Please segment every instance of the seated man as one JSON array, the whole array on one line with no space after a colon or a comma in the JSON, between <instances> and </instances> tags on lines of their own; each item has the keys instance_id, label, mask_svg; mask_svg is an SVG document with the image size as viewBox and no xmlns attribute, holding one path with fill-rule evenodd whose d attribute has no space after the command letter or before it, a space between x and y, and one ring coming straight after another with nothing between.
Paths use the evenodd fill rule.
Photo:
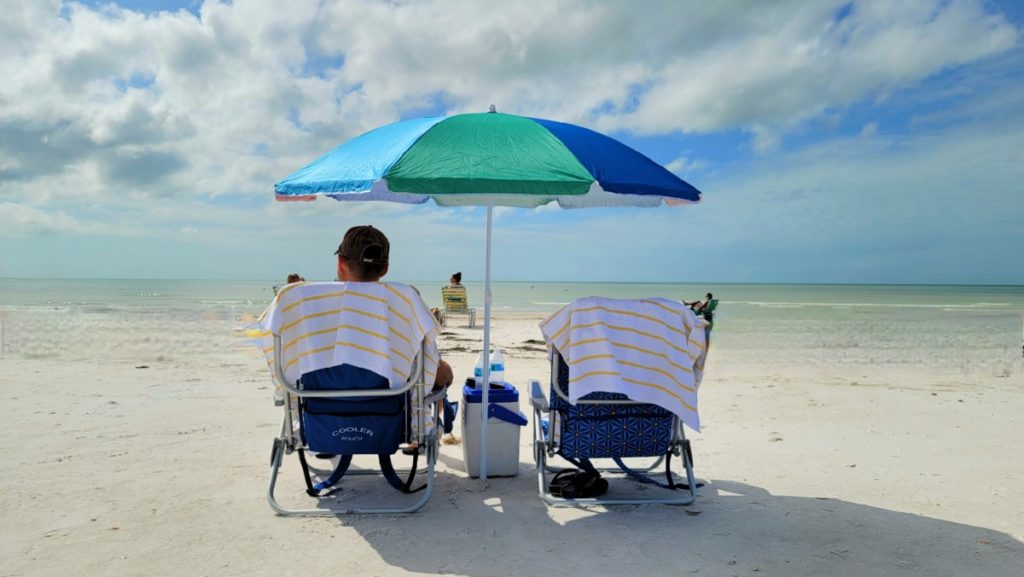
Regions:
<instances>
[{"instance_id":1,"label":"seated man","mask_svg":"<svg viewBox=\"0 0 1024 577\"><path fill-rule=\"evenodd\" d=\"M348 230L335 253L338 257L337 264L337 280L344 282L378 282L388 273L389 241L384 234L370 225L353 227ZM433 390L449 387L453 380L453 374L450 366L443 360L439 360L434 382ZM436 343L431 341L428 345L428 355L437 357Z\"/></svg>"},{"instance_id":2,"label":"seated man","mask_svg":"<svg viewBox=\"0 0 1024 577\"><path fill-rule=\"evenodd\" d=\"M426 382L436 391L447 388L453 381L452 367L440 359L435 341L438 327L415 287L394 283L377 282L388 272L389 242L382 232L370 226L358 226L347 231L337 251L337 279L347 284L320 283L294 284L283 287L261 319L264 352L268 355L268 364L275 364L273 335L281 336L281 361L284 378L293 382L301 377L303 383L314 388L344 388L343 382L353 378L359 382L374 380L385 387L396 388L404 386L417 366L415 358L422 347L423 354L422 377L414 381L419 387L413 392L426 397ZM413 438L432 429L431 420L425 421L426 431L419 429L422 405L416 404L410 420ZM454 418L454 407L447 404L444 425L447 433ZM308 400L313 405L334 404L330 401ZM283 401L283 390L275 392L276 401ZM317 456L334 456L325 452Z\"/></svg>"},{"instance_id":3,"label":"seated man","mask_svg":"<svg viewBox=\"0 0 1024 577\"><path fill-rule=\"evenodd\" d=\"M389 241L382 232L369 225L351 227L346 233L337 251L337 280L344 282L378 282L388 273L389 249ZM428 357L438 358L438 362L433 385L434 391L449 387L453 381L453 372L449 364L440 358L435 341L431 340L427 345L426 353ZM409 450L417 448L415 443L405 448Z\"/></svg>"}]
</instances>

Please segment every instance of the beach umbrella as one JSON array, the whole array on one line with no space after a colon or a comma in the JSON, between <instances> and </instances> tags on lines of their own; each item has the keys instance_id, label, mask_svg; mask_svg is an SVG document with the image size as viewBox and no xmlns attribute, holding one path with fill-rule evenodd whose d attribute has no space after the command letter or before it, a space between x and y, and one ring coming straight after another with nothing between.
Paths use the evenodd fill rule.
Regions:
<instances>
[{"instance_id":1,"label":"beach umbrella","mask_svg":"<svg viewBox=\"0 0 1024 577\"><path fill-rule=\"evenodd\" d=\"M564 208L674 205L701 201L701 193L697 189L637 151L612 138L580 126L549 120L497 113L492 105L489 112L404 120L384 126L347 141L274 185L277 200L285 201L312 200L321 195L340 201L385 201L420 204L432 199L439 206L483 206L487 208L484 308L483 355L490 351L491 271L491 243L494 206L535 207L554 202ZM481 478L486 480L487 410L481 411ZM482 387L483 406L487 408L489 386ZM489 382L489 363L484 362L483 383Z\"/></svg>"}]
</instances>

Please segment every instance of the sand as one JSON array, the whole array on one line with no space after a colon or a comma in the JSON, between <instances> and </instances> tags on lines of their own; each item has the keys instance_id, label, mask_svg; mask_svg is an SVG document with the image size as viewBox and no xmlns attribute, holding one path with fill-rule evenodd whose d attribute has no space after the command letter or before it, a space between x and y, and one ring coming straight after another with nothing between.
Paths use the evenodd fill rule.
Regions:
<instances>
[{"instance_id":1,"label":"sand","mask_svg":"<svg viewBox=\"0 0 1024 577\"><path fill-rule=\"evenodd\" d=\"M460 446L443 446L434 497L419 513L407 516L287 518L275 517L265 500L271 442L280 424L280 410L272 406L269 378L260 357L224 331L196 336L173 352L158 353L130 342L101 354L66 354L51 358L0 358L2 418L0 485L0 575L385 575L430 574L531 576L550 572L572 575L953 575L1018 576L1024 574L1024 382L1020 369L948 371L935 353L897 365L872 363L870 354L838 364L816 352L801 363L723 346L713 348L700 398L704 431L692 434L697 476L705 483L695 504L681 508L655 505L579 509L546 507L537 496L528 429L521 436L520 476L482 481L465 476ZM509 314L496 318L493 340L506 351L507 377L524 391L530 377L546 381L547 363L536 325L541 315ZM439 343L459 379L470 373L482 330L450 328ZM308 506L294 457L288 458L279 489L281 501ZM373 496L404 501L381 481L359 480L345 485L346 498ZM614 491L650 491L625 480L612 486Z\"/></svg>"}]
</instances>

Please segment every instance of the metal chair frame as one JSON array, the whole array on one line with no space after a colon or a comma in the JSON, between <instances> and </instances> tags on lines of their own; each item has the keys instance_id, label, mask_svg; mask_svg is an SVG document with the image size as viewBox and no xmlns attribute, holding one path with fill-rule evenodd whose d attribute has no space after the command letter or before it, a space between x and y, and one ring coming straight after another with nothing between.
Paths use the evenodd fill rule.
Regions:
<instances>
[{"instance_id":1,"label":"metal chair frame","mask_svg":"<svg viewBox=\"0 0 1024 577\"><path fill-rule=\"evenodd\" d=\"M416 357L409 381L402 388L383 390L347 390L331 391L325 390L309 391L299 388L295 382L289 382L282 370L280 336L274 334L274 370L277 381L284 389L284 418L279 436L274 439L271 457L271 472L267 494L268 504L280 516L333 516L351 514L399 514L416 512L428 502L432 494L435 477L435 467L439 451L440 403L446 393L444 389L424 395L425 386L415 386L424 384L423 345ZM424 409L431 408L435 427L428 433L423 433L427 421L426 410L417 411L419 421L417 429L422 435L416 440L419 444L419 452L426 455L426 487L417 501L405 507L371 507L351 506L341 509L322 508L316 509L290 509L280 504L275 497L276 481L284 456L298 450L308 451L295 424L296 416L293 406L298 397L334 398L338 399L358 397L381 397L402 395L412 390L411 404L422 404ZM378 475L379 471L370 469L349 471L347 475ZM409 473L408 469L399 473Z\"/></svg>"},{"instance_id":2,"label":"metal chair frame","mask_svg":"<svg viewBox=\"0 0 1024 577\"><path fill-rule=\"evenodd\" d=\"M657 497L640 499L584 498L570 499L554 496L549 490L547 474L560 470L548 464L548 459L558 456L560 448L555 439L555 428L562 424L551 418L554 414L538 380L530 380L530 404L533 408L534 458L537 470L538 491L542 501L554 506L629 505L653 503L675 505L688 505L696 499L696 483L690 451L685 449L689 442L686 437L682 422L677 416L673 418L672 425L673 432L669 447L671 454L680 457L689 489L681 489L684 495L680 497ZM551 380L553 393L568 402L568 398L557 384L560 355L554 350L551 354ZM578 399L575 404L645 405L646 403L630 400ZM661 455L653 464L632 468L637 471L648 472L659 466L666 456ZM616 473L622 471L618 466L596 467L600 473ZM549 420L548 432L543 431L542 423L546 416ZM665 488L665 493L672 492Z\"/></svg>"}]
</instances>

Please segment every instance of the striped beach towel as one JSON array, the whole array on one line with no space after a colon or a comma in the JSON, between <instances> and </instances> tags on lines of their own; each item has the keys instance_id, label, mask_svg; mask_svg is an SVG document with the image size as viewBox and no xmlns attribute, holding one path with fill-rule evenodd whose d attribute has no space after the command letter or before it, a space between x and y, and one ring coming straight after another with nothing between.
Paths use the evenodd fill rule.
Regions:
<instances>
[{"instance_id":1,"label":"striped beach towel","mask_svg":"<svg viewBox=\"0 0 1024 577\"><path fill-rule=\"evenodd\" d=\"M705 329L706 323L680 302L659 298L623 300L589 296L571 303L541 323L540 328L548 343L561 354L569 368L569 396L572 403L592 392L623 393L633 400L658 405L678 415L689 426L699 432L700 424L697 406L697 392L702 376L707 347Z\"/></svg>"},{"instance_id":2,"label":"striped beach towel","mask_svg":"<svg viewBox=\"0 0 1024 577\"><path fill-rule=\"evenodd\" d=\"M413 287L396 283L331 282L327 283L296 283L283 287L260 319L262 348L271 367L274 361L273 334L281 335L283 373L290 382L294 382L303 374L329 367L347 364L369 370L388 379L392 388L400 388L408 381L415 358L425 340L424 370L426 383L433 384L439 358L435 342L439 329L436 320Z\"/></svg>"}]
</instances>

